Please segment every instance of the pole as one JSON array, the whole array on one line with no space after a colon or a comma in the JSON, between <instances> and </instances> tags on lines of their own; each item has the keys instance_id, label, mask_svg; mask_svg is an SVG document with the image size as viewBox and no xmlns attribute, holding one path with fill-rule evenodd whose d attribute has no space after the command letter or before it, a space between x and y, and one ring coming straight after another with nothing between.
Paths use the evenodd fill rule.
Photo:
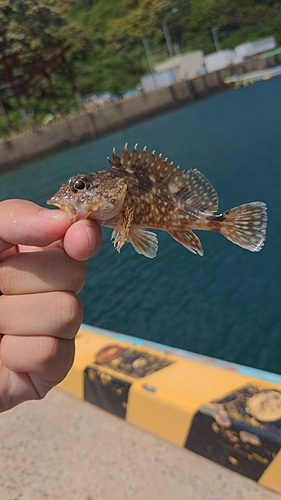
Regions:
<instances>
[{"instance_id":1,"label":"pole","mask_svg":"<svg viewBox=\"0 0 281 500\"><path fill-rule=\"evenodd\" d=\"M211 30L214 42L216 49L216 51L220 51L221 49L220 43L219 41L217 31L220 29L217 26L213 25L211 26Z\"/></svg>"},{"instance_id":2,"label":"pole","mask_svg":"<svg viewBox=\"0 0 281 500\"><path fill-rule=\"evenodd\" d=\"M149 46L149 44L147 36L142 36L142 41L145 51L148 62L150 69L151 74L153 75L154 71L154 62Z\"/></svg>"},{"instance_id":3,"label":"pole","mask_svg":"<svg viewBox=\"0 0 281 500\"><path fill-rule=\"evenodd\" d=\"M167 23L168 18L173 14L177 12L178 12L178 8L175 7L165 16L162 22L162 26L168 49L170 57L171 58L172 58L176 55L174 50L170 35L170 34Z\"/></svg>"},{"instance_id":4,"label":"pole","mask_svg":"<svg viewBox=\"0 0 281 500\"><path fill-rule=\"evenodd\" d=\"M151 74L154 87L156 88L157 86L155 78L154 61L150 50L149 43L147 36L142 36L142 41L145 51L148 62L150 69Z\"/></svg>"}]
</instances>

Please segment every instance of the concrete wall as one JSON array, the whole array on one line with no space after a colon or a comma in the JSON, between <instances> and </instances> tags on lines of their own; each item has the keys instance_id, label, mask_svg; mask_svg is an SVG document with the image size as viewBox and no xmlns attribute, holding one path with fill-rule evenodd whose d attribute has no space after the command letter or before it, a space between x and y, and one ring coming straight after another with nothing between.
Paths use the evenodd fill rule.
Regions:
<instances>
[{"instance_id":1,"label":"concrete wall","mask_svg":"<svg viewBox=\"0 0 281 500\"><path fill-rule=\"evenodd\" d=\"M251 59L237 65L229 67L188 80L184 80L148 93L142 94L107 107L101 108L93 112L80 115L35 131L0 141L0 172L12 169L31 161L68 148L96 138L111 132L168 110L176 108L212 94L227 89L223 81L225 77L235 74L242 74L255 70L269 68L281 63L281 53L265 59Z\"/></svg>"}]
</instances>

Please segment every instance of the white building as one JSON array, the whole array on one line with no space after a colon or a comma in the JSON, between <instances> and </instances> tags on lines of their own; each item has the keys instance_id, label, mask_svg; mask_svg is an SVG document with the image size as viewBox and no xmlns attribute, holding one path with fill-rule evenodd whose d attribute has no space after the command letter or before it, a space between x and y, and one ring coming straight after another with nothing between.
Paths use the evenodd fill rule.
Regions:
<instances>
[{"instance_id":1,"label":"white building","mask_svg":"<svg viewBox=\"0 0 281 500\"><path fill-rule=\"evenodd\" d=\"M272 50L276 47L276 41L274 36L269 36L271 37L268 37L251 42L248 42L235 47L235 51L238 57L244 58L253 56L254 55L264 52Z\"/></svg>"},{"instance_id":2,"label":"white building","mask_svg":"<svg viewBox=\"0 0 281 500\"><path fill-rule=\"evenodd\" d=\"M142 89L146 92L163 86L167 86L179 80L187 79L191 79L205 72L212 72L224 68L233 64L237 64L242 62L247 58L276 48L276 41L274 36L271 36L251 42L247 42L238 46L233 50L227 49L214 52L205 56L201 50L187 52L183 54L179 54L162 62L155 65L155 71L151 74L146 75L141 78Z\"/></svg>"},{"instance_id":3,"label":"white building","mask_svg":"<svg viewBox=\"0 0 281 500\"><path fill-rule=\"evenodd\" d=\"M179 54L162 62L155 65L155 71L160 72L165 71L172 68L175 68L179 80L186 79L190 79L196 76L204 63L204 54L202 50L193 51L187 52L183 54Z\"/></svg>"},{"instance_id":4,"label":"white building","mask_svg":"<svg viewBox=\"0 0 281 500\"><path fill-rule=\"evenodd\" d=\"M178 77L177 72L174 67L160 72L154 72L141 77L141 85L144 92L149 92L156 89L161 87L168 86L178 81Z\"/></svg>"},{"instance_id":5,"label":"white building","mask_svg":"<svg viewBox=\"0 0 281 500\"><path fill-rule=\"evenodd\" d=\"M232 64L237 64L244 61L246 58L274 49L276 46L276 41L274 36L268 37L251 42L247 42L238 46L236 46L234 50L227 49L218 51L210 54L204 57L204 62L206 71L210 72L218 70L228 66Z\"/></svg>"},{"instance_id":6,"label":"white building","mask_svg":"<svg viewBox=\"0 0 281 500\"><path fill-rule=\"evenodd\" d=\"M222 50L209 54L204 57L204 63L206 71L209 72L215 71L224 68L229 65L238 63L243 61L243 58L238 57L235 50L225 49L227 50Z\"/></svg>"}]
</instances>

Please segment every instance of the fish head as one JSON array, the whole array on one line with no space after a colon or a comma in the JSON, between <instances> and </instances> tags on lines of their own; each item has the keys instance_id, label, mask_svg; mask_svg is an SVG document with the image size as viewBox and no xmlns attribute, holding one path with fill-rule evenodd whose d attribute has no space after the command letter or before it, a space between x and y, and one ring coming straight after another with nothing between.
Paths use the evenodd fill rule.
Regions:
<instances>
[{"instance_id":1,"label":"fish head","mask_svg":"<svg viewBox=\"0 0 281 500\"><path fill-rule=\"evenodd\" d=\"M127 190L127 186L123 179L112 179L107 175L106 172L98 172L91 174L80 174L70 177L66 183L62 185L59 189L47 202L48 205L53 205L65 211L68 216L77 220L81 219L92 218L100 222L105 221L114 217L118 214L122 207Z\"/></svg>"}]
</instances>

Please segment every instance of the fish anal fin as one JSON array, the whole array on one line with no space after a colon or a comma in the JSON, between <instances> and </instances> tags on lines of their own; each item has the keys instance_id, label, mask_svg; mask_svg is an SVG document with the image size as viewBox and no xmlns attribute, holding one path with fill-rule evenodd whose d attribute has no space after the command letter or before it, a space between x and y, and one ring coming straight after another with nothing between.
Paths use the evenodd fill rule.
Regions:
<instances>
[{"instance_id":1,"label":"fish anal fin","mask_svg":"<svg viewBox=\"0 0 281 500\"><path fill-rule=\"evenodd\" d=\"M195 254L197 254L196 253L203 257L203 249L200 241L198 237L191 231L186 230L188 231L177 231L169 232L170 235L177 241L190 251Z\"/></svg>"},{"instance_id":2,"label":"fish anal fin","mask_svg":"<svg viewBox=\"0 0 281 500\"><path fill-rule=\"evenodd\" d=\"M138 254L141 254L149 258L153 258L156 256L158 248L158 240L156 234L136 226L131 226L129 234L128 239Z\"/></svg>"}]
</instances>

